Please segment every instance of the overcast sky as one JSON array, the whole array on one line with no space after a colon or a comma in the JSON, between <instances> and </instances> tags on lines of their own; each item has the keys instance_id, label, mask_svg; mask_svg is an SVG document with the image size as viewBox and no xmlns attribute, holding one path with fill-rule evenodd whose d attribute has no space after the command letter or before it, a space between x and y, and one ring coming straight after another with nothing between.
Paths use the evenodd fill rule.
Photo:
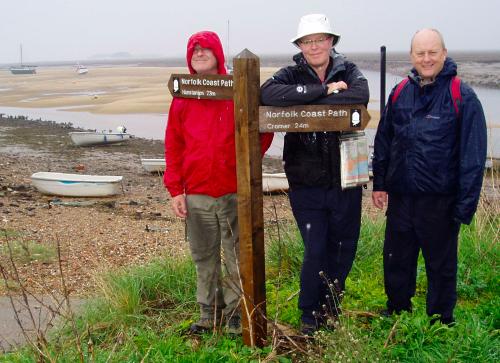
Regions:
<instances>
[{"instance_id":1,"label":"overcast sky","mask_svg":"<svg viewBox=\"0 0 500 363\"><path fill-rule=\"evenodd\" d=\"M377 52L382 44L390 51L407 51L411 37L417 29L424 27L435 27L443 32L448 50L500 50L500 27L498 23L500 4L499 0L419 0L415 1L395 0L287 0L249 0L245 1L231 0L175 0L30 0L16 1L0 0L0 63L15 63L19 61L19 44L23 43L23 62L32 64L41 61L83 61L95 55L127 52L136 57L175 57L184 55L187 36L199 30L214 30L219 34L226 49L229 20L229 51L232 56L247 48L257 54L292 54L296 49L288 42L295 34L300 16L310 13L323 13L328 16L335 32L340 33L342 38L337 48L342 53L363 51Z\"/></svg>"}]
</instances>

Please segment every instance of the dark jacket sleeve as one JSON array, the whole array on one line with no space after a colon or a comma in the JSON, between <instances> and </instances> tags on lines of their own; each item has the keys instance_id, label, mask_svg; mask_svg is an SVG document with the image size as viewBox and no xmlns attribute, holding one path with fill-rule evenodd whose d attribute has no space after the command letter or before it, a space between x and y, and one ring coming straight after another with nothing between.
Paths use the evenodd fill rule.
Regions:
<instances>
[{"instance_id":1,"label":"dark jacket sleeve","mask_svg":"<svg viewBox=\"0 0 500 363\"><path fill-rule=\"evenodd\" d=\"M481 190L486 158L486 150L487 140L485 116L480 102L474 92L469 86L462 84L461 91L463 100L462 105L460 121L459 182L457 200L454 213L454 218L458 221L465 224L469 224L476 210Z\"/></svg>"},{"instance_id":2,"label":"dark jacket sleeve","mask_svg":"<svg viewBox=\"0 0 500 363\"><path fill-rule=\"evenodd\" d=\"M327 86L320 84L315 84L311 83L305 84L294 79L291 67L287 67L280 70L271 78L264 83L261 88L261 104L266 105L285 107L284 106L315 104L362 104L367 105L369 98L369 93L368 82L361 72L353 62L345 61L345 76L343 80L347 83L349 89L327 95Z\"/></svg>"},{"instance_id":3,"label":"dark jacket sleeve","mask_svg":"<svg viewBox=\"0 0 500 363\"><path fill-rule=\"evenodd\" d=\"M390 160L390 149L393 137L392 114L392 100L394 89L389 97L389 100L382 114L378 125L374 143L374 156L372 164L373 176L373 191L386 191L385 184L385 178Z\"/></svg>"},{"instance_id":4,"label":"dark jacket sleeve","mask_svg":"<svg viewBox=\"0 0 500 363\"><path fill-rule=\"evenodd\" d=\"M347 61L346 60L345 65L346 68L344 81L348 84L348 89L342 90L338 93L332 93L326 97L326 104L362 104L367 105L369 101L369 92L368 81L354 63Z\"/></svg>"},{"instance_id":5,"label":"dark jacket sleeve","mask_svg":"<svg viewBox=\"0 0 500 363\"><path fill-rule=\"evenodd\" d=\"M261 88L261 102L263 105L276 106L282 107L295 105L308 104L322 97L325 97L327 93L326 87L320 84L306 84L295 80L289 66L281 69L263 84Z\"/></svg>"}]
</instances>

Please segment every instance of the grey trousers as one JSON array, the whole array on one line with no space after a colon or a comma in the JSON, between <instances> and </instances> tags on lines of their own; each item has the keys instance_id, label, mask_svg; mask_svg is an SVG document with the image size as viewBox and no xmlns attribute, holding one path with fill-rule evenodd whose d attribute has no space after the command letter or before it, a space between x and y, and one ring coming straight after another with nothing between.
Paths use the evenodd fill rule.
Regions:
<instances>
[{"instance_id":1,"label":"grey trousers","mask_svg":"<svg viewBox=\"0 0 500 363\"><path fill-rule=\"evenodd\" d=\"M237 194L228 194L218 198L214 198L206 195L186 195L188 213L187 220L187 233L192 257L196 267L197 277L197 301L200 306L201 317L211 319L223 312L226 317L237 313L241 292L238 273L239 239L237 212Z\"/></svg>"}]
</instances>

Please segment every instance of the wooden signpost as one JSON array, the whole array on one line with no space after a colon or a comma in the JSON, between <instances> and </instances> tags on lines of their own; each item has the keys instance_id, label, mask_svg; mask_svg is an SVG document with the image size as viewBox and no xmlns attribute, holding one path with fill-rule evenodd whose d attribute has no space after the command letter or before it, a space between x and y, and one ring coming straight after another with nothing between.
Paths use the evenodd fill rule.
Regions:
<instances>
[{"instance_id":1,"label":"wooden signpost","mask_svg":"<svg viewBox=\"0 0 500 363\"><path fill-rule=\"evenodd\" d=\"M177 97L203 99L233 99L233 77L230 75L208 75L186 74L172 74L168 83L168 87L173 97Z\"/></svg>"},{"instance_id":2,"label":"wooden signpost","mask_svg":"<svg viewBox=\"0 0 500 363\"><path fill-rule=\"evenodd\" d=\"M262 162L259 132L300 132L323 131L360 131L365 128L370 118L364 105L317 105L282 107L259 107L260 91L260 62L257 56L245 49L233 59L234 76L228 75L205 75L173 74L169 81L169 89L174 97L205 99L234 99L235 132L237 168L238 210L240 245L239 267L242 292L241 312L242 316L243 340L246 345L262 347L267 343L264 236L262 177Z\"/></svg>"},{"instance_id":3,"label":"wooden signpost","mask_svg":"<svg viewBox=\"0 0 500 363\"><path fill-rule=\"evenodd\" d=\"M261 132L300 132L323 131L360 131L364 129L368 123L370 116L364 105L304 105L302 106L280 107L263 106L259 108L259 128Z\"/></svg>"}]
</instances>

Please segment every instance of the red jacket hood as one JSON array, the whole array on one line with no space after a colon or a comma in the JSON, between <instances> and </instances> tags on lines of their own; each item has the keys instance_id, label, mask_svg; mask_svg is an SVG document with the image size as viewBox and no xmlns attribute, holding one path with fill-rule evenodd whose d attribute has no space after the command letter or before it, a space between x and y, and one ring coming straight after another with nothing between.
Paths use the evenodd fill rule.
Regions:
<instances>
[{"instance_id":1,"label":"red jacket hood","mask_svg":"<svg viewBox=\"0 0 500 363\"><path fill-rule=\"evenodd\" d=\"M221 42L217 34L211 31L202 31L192 35L188 40L186 57L189 70L191 74L196 74L195 70L191 67L191 61L194 49L197 44L204 48L208 48L212 50L217 60L218 64L218 74L227 74L225 66L225 59Z\"/></svg>"}]
</instances>

